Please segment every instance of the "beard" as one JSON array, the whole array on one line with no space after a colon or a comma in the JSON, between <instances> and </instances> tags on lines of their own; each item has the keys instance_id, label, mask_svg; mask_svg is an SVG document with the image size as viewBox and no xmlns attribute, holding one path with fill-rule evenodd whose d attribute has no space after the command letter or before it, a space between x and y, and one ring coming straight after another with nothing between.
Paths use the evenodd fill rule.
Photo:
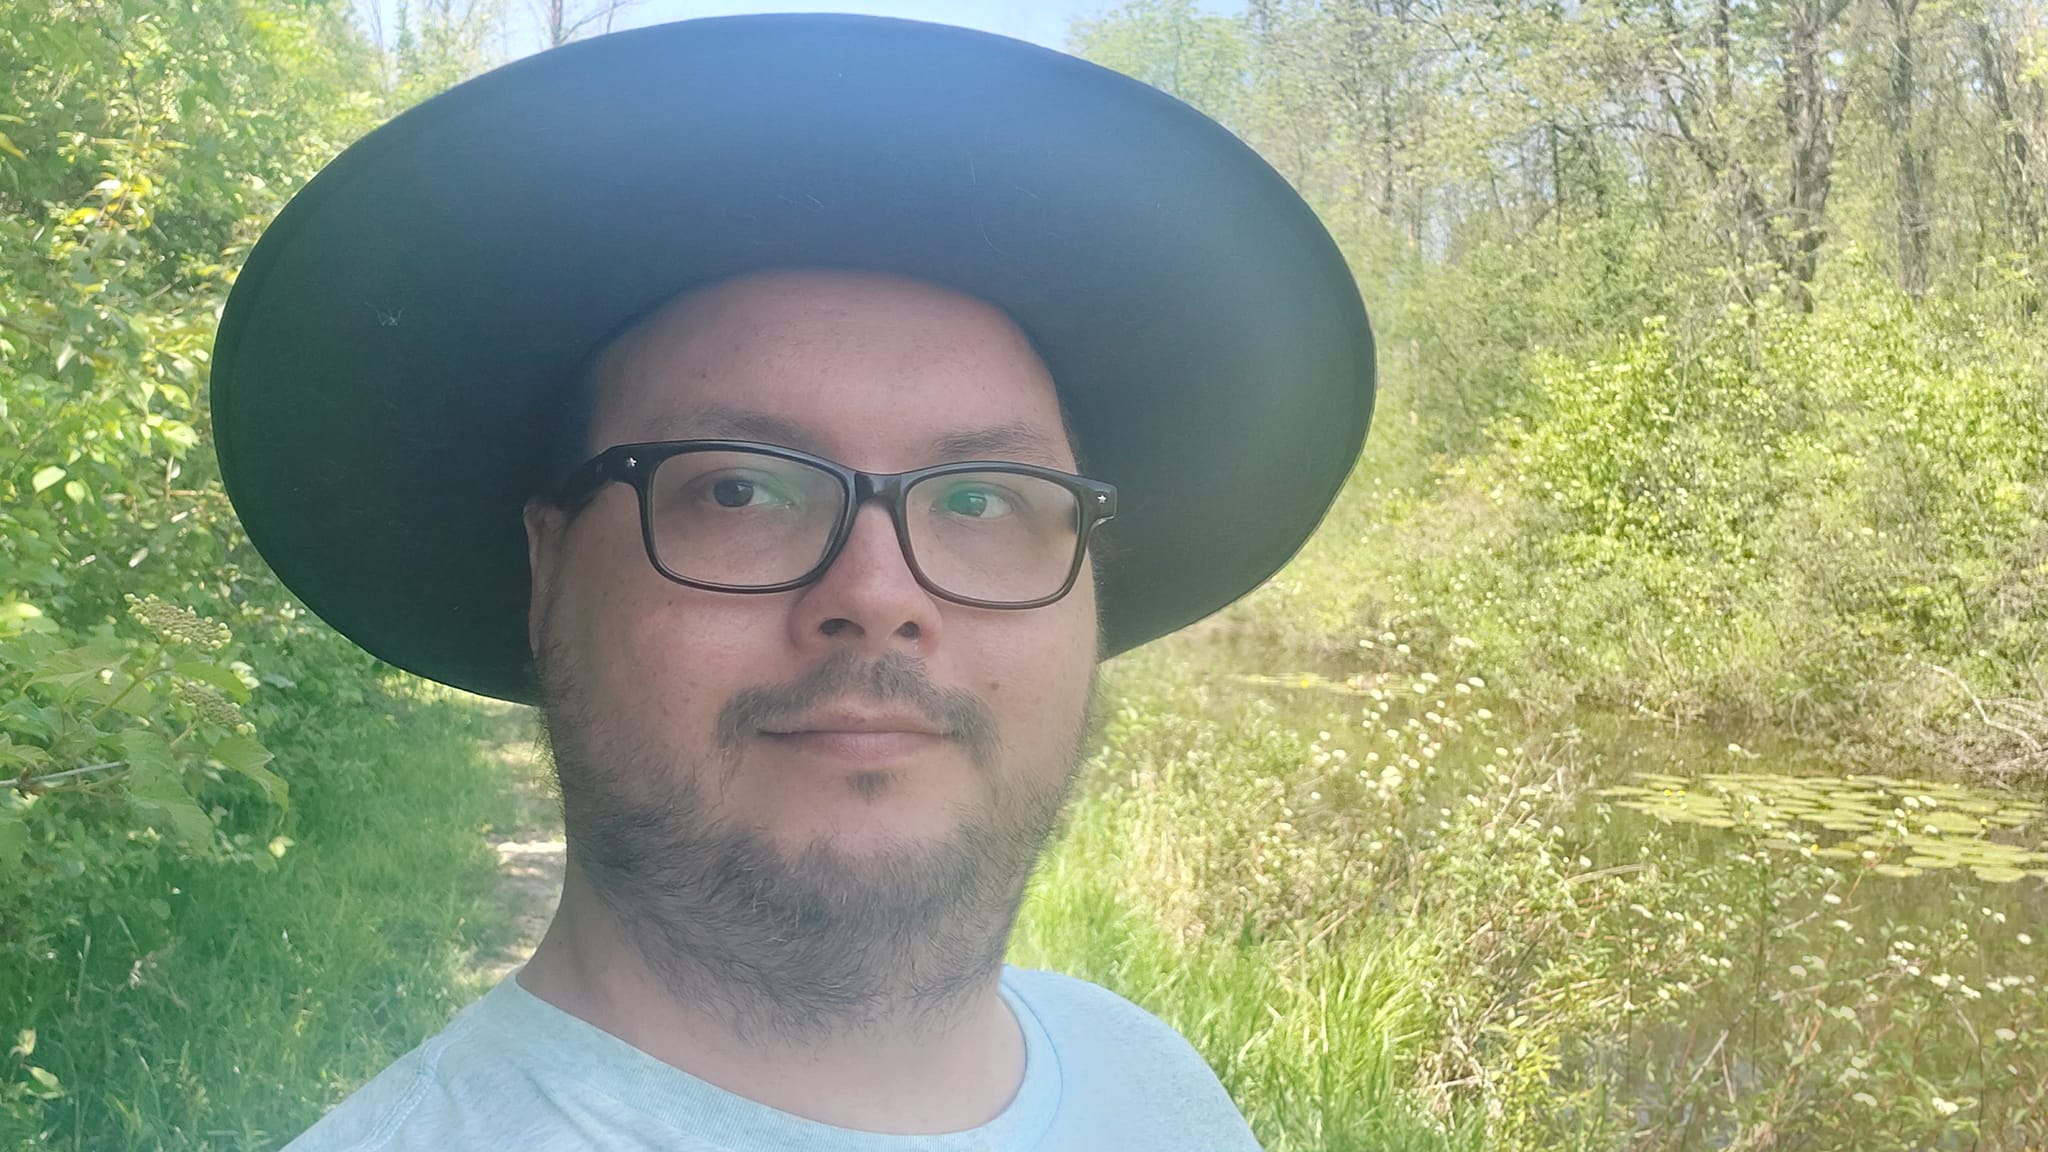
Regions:
<instances>
[{"instance_id":1,"label":"beard","mask_svg":"<svg viewBox=\"0 0 2048 1152\"><path fill-rule=\"evenodd\" d=\"M673 996L716 1014L745 1043L774 1038L794 1044L874 1028L886 1020L918 1031L939 1027L998 974L1033 865L1058 826L1083 761L1089 716L1077 714L1058 774L1001 769L1002 749L993 715L977 697L933 686L919 661L895 652L866 663L844 649L793 682L744 689L720 710L713 749L698 762L673 747L660 746L600 707L572 653L543 637L537 664L543 691L541 722L560 788L569 858L612 912L629 943ZM777 721L796 719L818 703L843 697L913 706L963 746L983 786L986 803L961 813L953 833L944 840L858 859L818 839L790 858L756 829L715 817L705 805L703 783L736 773L743 744ZM868 795L887 785L880 774L861 774L849 785Z\"/></svg>"}]
</instances>

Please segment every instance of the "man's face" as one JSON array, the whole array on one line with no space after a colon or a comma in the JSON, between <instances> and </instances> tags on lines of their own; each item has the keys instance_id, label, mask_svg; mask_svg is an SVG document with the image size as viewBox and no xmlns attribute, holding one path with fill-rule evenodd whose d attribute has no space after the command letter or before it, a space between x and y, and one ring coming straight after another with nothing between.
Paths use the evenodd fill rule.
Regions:
<instances>
[{"instance_id":1,"label":"man's face","mask_svg":"<svg viewBox=\"0 0 2048 1152\"><path fill-rule=\"evenodd\" d=\"M1076 762L1098 646L1092 573L1085 567L1071 594L1049 606L1018 611L970 608L933 597L911 574L883 504L863 506L842 553L816 583L787 593L739 594L696 589L667 580L647 560L633 488L612 483L575 517L535 504L528 518L535 589L532 634L548 697L551 730L565 786L603 790L607 812L660 826L677 847L717 832L741 858L807 865L814 880L830 871L837 900L867 892L935 893L916 882L919 869L962 866L989 837L1039 847ZM896 472L961 459L1003 459L1075 471L1050 376L1023 336L998 309L931 285L852 273L789 271L738 279L676 302L616 343L599 361L591 446L650 440L714 438L775 442L870 472ZM1017 869L1016 853L983 868Z\"/></svg>"}]
</instances>

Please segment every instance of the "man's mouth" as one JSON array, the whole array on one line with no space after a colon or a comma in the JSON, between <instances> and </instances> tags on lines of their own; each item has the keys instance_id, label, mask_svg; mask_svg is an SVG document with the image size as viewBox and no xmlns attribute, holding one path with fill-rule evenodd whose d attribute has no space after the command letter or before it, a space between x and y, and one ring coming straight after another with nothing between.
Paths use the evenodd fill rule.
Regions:
<instances>
[{"instance_id":1,"label":"man's mouth","mask_svg":"<svg viewBox=\"0 0 2048 1152\"><path fill-rule=\"evenodd\" d=\"M794 721L770 723L759 730L762 736L777 745L837 759L873 763L889 761L930 749L947 739L947 733L927 718L914 712L836 708L812 712Z\"/></svg>"}]
</instances>

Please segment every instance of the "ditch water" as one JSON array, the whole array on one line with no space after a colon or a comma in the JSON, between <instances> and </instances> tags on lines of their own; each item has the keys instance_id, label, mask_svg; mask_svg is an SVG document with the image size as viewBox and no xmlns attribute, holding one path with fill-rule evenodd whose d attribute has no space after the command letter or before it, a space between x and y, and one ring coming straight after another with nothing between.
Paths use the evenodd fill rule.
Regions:
<instances>
[{"instance_id":1,"label":"ditch water","mask_svg":"<svg viewBox=\"0 0 2048 1152\"><path fill-rule=\"evenodd\" d=\"M1587 918L1583 943L1559 948L1548 971L1571 971L1599 955L1575 986L1590 1000L1560 1064L1567 1078L1621 1092L1644 1146L1713 1148L1756 1142L1812 1147L2043 1148L2048 1135L2048 783L1988 782L1923 763L1851 764L1773 734L1684 730L1594 711L1533 728L1493 714L1513 712L1496 684L1426 672L1404 658L1373 666L1326 659L1307 667L1257 645L1210 637L1187 649L1194 666L1230 670L1208 678L1221 713L1248 706L1312 734L1365 777L1390 771L1412 791L1411 848L1446 830L1453 805L1505 803L1515 780L1560 780L1547 814L1559 869L1584 877L1622 877L1611 913Z\"/></svg>"}]
</instances>

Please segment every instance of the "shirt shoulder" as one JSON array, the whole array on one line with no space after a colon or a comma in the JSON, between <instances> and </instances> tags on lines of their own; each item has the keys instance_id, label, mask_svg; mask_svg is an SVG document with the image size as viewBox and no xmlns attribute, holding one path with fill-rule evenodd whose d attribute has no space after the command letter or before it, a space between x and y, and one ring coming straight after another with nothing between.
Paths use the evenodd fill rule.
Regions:
<instances>
[{"instance_id":1,"label":"shirt shoulder","mask_svg":"<svg viewBox=\"0 0 2048 1152\"><path fill-rule=\"evenodd\" d=\"M1206 1060L1180 1032L1151 1012L1108 988L1061 973L1012 967L1005 970L1005 984L1046 1030L1058 1063L1062 1085L1059 1128L1090 1133L1086 1147L1115 1147L1128 1150L1173 1149L1257 1150L1259 1146L1244 1117ZM1049 1147L1067 1146L1056 1138ZM1114 1132L1117 1140L1100 1140Z\"/></svg>"},{"instance_id":2,"label":"shirt shoulder","mask_svg":"<svg viewBox=\"0 0 2048 1152\"><path fill-rule=\"evenodd\" d=\"M450 1041L451 1026L391 1064L322 1117L316 1124L286 1146L283 1152L384 1152L421 1100L431 1091L441 1056Z\"/></svg>"},{"instance_id":3,"label":"shirt shoulder","mask_svg":"<svg viewBox=\"0 0 2048 1152\"><path fill-rule=\"evenodd\" d=\"M285 1148L284 1152L456 1152L471 1149L519 1149L523 1152L567 1152L572 1149L661 1147L676 1152L691 1152L704 1146L627 1101L621 1093L604 1091L570 1069L602 1069L615 1063L611 1053L593 1049L578 1028L548 1018L508 981L458 1013L445 1029L386 1068Z\"/></svg>"},{"instance_id":4,"label":"shirt shoulder","mask_svg":"<svg viewBox=\"0 0 2048 1152\"><path fill-rule=\"evenodd\" d=\"M1180 1032L1145 1008L1110 989L1076 977L1052 971L1006 967L1005 982L1047 1027L1065 1055L1071 1048L1078 1056L1093 1050L1121 1059L1142 1055L1170 1059L1175 1064L1196 1064L1206 1071L1209 1066Z\"/></svg>"}]
</instances>

